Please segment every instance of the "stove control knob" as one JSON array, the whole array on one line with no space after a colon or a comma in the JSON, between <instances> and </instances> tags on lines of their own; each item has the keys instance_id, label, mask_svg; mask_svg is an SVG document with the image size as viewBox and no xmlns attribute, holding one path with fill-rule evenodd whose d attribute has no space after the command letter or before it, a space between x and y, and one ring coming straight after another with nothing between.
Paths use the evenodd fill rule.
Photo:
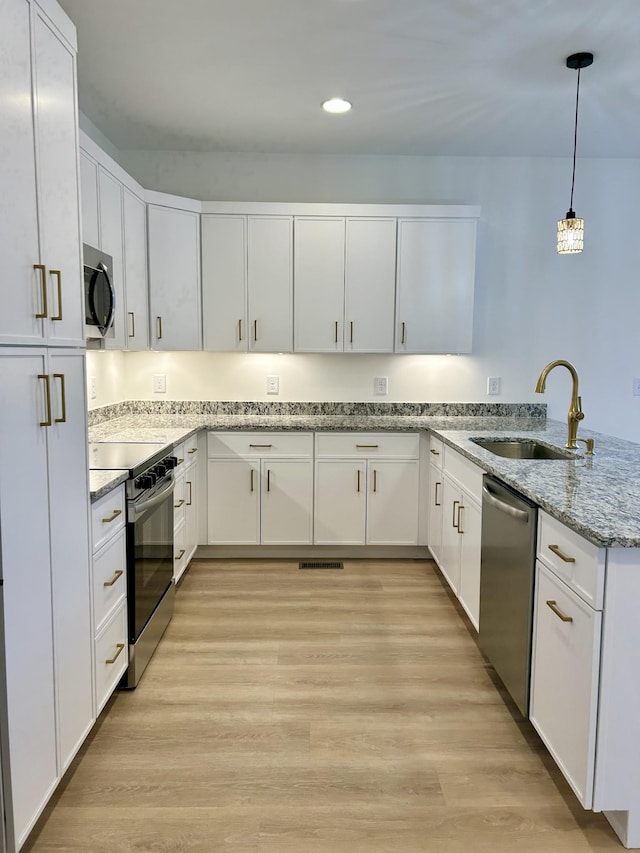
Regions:
<instances>
[{"instance_id":1,"label":"stove control knob","mask_svg":"<svg viewBox=\"0 0 640 853\"><path fill-rule=\"evenodd\" d=\"M178 463L177 457L173 456L169 456L164 458L161 462L166 466L168 470L173 469L177 466L177 461Z\"/></svg>"},{"instance_id":2,"label":"stove control knob","mask_svg":"<svg viewBox=\"0 0 640 853\"><path fill-rule=\"evenodd\" d=\"M167 467L163 461L154 466L154 471L159 478L164 476L167 471Z\"/></svg>"},{"instance_id":3,"label":"stove control knob","mask_svg":"<svg viewBox=\"0 0 640 853\"><path fill-rule=\"evenodd\" d=\"M135 480L135 484L136 488L145 489L150 488L154 484L156 477L152 474L147 473L142 475Z\"/></svg>"}]
</instances>

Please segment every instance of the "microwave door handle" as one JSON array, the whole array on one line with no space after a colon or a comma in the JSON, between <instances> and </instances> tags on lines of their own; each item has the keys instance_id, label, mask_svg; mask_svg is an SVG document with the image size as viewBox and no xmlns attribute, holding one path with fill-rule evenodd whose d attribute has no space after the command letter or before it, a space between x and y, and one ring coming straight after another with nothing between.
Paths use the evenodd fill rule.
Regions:
<instances>
[{"instance_id":1,"label":"microwave door handle","mask_svg":"<svg viewBox=\"0 0 640 853\"><path fill-rule=\"evenodd\" d=\"M170 495L174 492L175 486L175 482L172 480L169 486L165 488L160 492L147 500L138 504L132 503L131 510L132 508L132 521L137 521L148 510L155 508L160 504Z\"/></svg>"},{"instance_id":2,"label":"microwave door handle","mask_svg":"<svg viewBox=\"0 0 640 853\"><path fill-rule=\"evenodd\" d=\"M115 316L115 292L108 275L108 271L101 262L98 269L92 267L93 273L90 280L88 300L88 306L92 324L98 328L103 336L107 334L114 322ZM97 286L97 281L100 276L104 276L107 283L110 300L110 304L109 311L104 323L101 320L97 313L95 301Z\"/></svg>"},{"instance_id":3,"label":"microwave door handle","mask_svg":"<svg viewBox=\"0 0 640 853\"><path fill-rule=\"evenodd\" d=\"M106 335L110 330L114 323L116 307L116 296L115 289L109 277L109 274L106 266L101 262L99 265L105 278L110 298L110 309L104 326L103 335Z\"/></svg>"}]
</instances>

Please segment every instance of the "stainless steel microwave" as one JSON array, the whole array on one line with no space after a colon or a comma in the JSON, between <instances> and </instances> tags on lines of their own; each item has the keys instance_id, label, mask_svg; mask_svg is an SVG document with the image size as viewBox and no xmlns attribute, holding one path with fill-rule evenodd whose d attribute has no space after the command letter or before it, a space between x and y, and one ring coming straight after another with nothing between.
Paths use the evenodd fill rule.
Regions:
<instances>
[{"instance_id":1,"label":"stainless steel microwave","mask_svg":"<svg viewBox=\"0 0 640 853\"><path fill-rule=\"evenodd\" d=\"M84 287L85 303L85 339L102 339L114 337L114 326L116 299L112 278L113 262L111 257L89 245L83 244Z\"/></svg>"}]
</instances>

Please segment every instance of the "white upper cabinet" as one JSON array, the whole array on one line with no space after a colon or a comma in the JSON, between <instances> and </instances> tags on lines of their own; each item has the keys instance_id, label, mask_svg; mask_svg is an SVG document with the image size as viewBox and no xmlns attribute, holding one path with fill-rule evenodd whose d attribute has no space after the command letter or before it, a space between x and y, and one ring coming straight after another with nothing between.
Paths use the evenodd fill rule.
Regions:
<instances>
[{"instance_id":1,"label":"white upper cabinet","mask_svg":"<svg viewBox=\"0 0 640 853\"><path fill-rule=\"evenodd\" d=\"M294 225L294 350L298 352L341 352L343 348L345 242L345 218L312 218L296 217Z\"/></svg>"},{"instance_id":2,"label":"white upper cabinet","mask_svg":"<svg viewBox=\"0 0 640 853\"><path fill-rule=\"evenodd\" d=\"M202 348L200 301L200 236L199 215L190 211L150 204L148 210L149 287L150 293L151 334L152 348L159 350L198 350Z\"/></svg>"},{"instance_id":3,"label":"white upper cabinet","mask_svg":"<svg viewBox=\"0 0 640 853\"><path fill-rule=\"evenodd\" d=\"M0 76L2 91L0 99L0 151L3 189L0 200L0 252L3 264L2 307L0 314L0 343L23 344L84 345L84 305L81 269L78 191L76 94L75 85L75 53L36 4L19 0L3 6L0 33Z\"/></svg>"},{"instance_id":4,"label":"white upper cabinet","mask_svg":"<svg viewBox=\"0 0 640 853\"><path fill-rule=\"evenodd\" d=\"M82 242L96 248L100 246L99 204L98 195L98 164L90 158L81 150L80 155L80 176L82 227Z\"/></svg>"},{"instance_id":5,"label":"white upper cabinet","mask_svg":"<svg viewBox=\"0 0 640 853\"><path fill-rule=\"evenodd\" d=\"M393 352L394 332L396 258L396 222L395 218L383 219L351 219L346 220L345 304L344 321L344 352Z\"/></svg>"},{"instance_id":6,"label":"white upper cabinet","mask_svg":"<svg viewBox=\"0 0 640 853\"><path fill-rule=\"evenodd\" d=\"M114 337L105 339L105 347L111 349L125 349L127 340L125 318L126 313L124 279L124 257L122 196L123 192L122 184L102 168L98 167L100 242L99 248L112 258L111 278L115 293L115 302Z\"/></svg>"},{"instance_id":7,"label":"white upper cabinet","mask_svg":"<svg viewBox=\"0 0 640 853\"><path fill-rule=\"evenodd\" d=\"M295 295L294 350L302 352L393 352L395 291L396 219L356 218L313 218L295 217L294 283Z\"/></svg>"},{"instance_id":8,"label":"white upper cabinet","mask_svg":"<svg viewBox=\"0 0 640 853\"><path fill-rule=\"evenodd\" d=\"M126 314L125 323L127 348L131 350L149 350L149 324L148 301L146 207L146 205L139 197L124 186L123 193L124 261L124 277L126 297Z\"/></svg>"},{"instance_id":9,"label":"white upper cabinet","mask_svg":"<svg viewBox=\"0 0 640 853\"><path fill-rule=\"evenodd\" d=\"M472 345L476 223L470 219L399 219L398 224L398 253L395 351L405 353L469 353Z\"/></svg>"},{"instance_id":10,"label":"white upper cabinet","mask_svg":"<svg viewBox=\"0 0 640 853\"><path fill-rule=\"evenodd\" d=\"M290 352L292 348L292 216L245 216L203 215L202 220L202 264L204 349L221 351Z\"/></svg>"}]
</instances>

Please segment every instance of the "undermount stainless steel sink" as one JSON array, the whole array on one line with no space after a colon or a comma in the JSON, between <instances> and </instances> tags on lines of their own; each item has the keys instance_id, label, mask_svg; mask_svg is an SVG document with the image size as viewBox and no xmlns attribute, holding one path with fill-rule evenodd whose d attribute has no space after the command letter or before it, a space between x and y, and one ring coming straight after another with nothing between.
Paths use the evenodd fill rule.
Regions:
<instances>
[{"instance_id":1,"label":"undermount stainless steel sink","mask_svg":"<svg viewBox=\"0 0 640 853\"><path fill-rule=\"evenodd\" d=\"M563 460L575 458L576 454L568 450L551 447L532 439L509 438L505 440L479 437L470 439L479 446L498 456L514 459L557 460Z\"/></svg>"}]
</instances>

